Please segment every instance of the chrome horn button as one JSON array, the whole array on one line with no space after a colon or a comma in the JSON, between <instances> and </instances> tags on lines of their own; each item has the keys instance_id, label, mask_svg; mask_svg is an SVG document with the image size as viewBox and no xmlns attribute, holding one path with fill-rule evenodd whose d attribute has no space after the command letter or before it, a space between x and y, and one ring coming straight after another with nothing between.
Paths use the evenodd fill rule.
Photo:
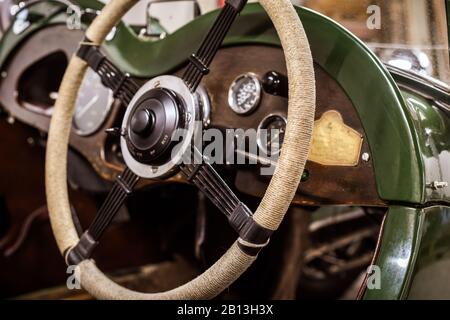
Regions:
<instances>
[{"instance_id":1,"label":"chrome horn button","mask_svg":"<svg viewBox=\"0 0 450 320\"><path fill-rule=\"evenodd\" d=\"M204 120L203 109L205 109L205 101L204 88L201 94L197 93L193 94L185 84L183 80L175 76L166 75L152 79L142 86L129 104L122 122L121 130L124 134L121 138L121 149L126 164L134 173L143 178L164 178L174 173L183 156L191 145L194 135L198 130L202 130L202 124ZM183 139L179 142L172 139L174 134L179 129L183 130Z\"/></svg>"},{"instance_id":2,"label":"chrome horn button","mask_svg":"<svg viewBox=\"0 0 450 320\"><path fill-rule=\"evenodd\" d=\"M126 125L127 128L125 137L128 148L133 158L142 163L153 165L164 163L166 158L170 155L170 148L173 144L171 138L176 129L183 128L185 119L181 116L184 112L184 106L182 101L178 98L176 93L166 88L154 88L142 95L132 107L128 121Z\"/></svg>"}]
</instances>

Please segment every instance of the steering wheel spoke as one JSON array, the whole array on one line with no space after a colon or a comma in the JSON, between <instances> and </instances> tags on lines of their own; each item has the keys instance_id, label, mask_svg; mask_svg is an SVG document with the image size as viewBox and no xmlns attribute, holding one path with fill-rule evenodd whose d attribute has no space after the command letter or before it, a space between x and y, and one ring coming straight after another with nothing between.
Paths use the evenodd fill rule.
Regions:
<instances>
[{"instance_id":1,"label":"steering wheel spoke","mask_svg":"<svg viewBox=\"0 0 450 320\"><path fill-rule=\"evenodd\" d=\"M66 260L69 265L76 265L86 259L90 258L101 237L106 229L110 224L128 197L133 191L139 179L140 178L127 167L121 174L117 176L116 180L111 190L96 215L93 221L89 227L80 238L79 242L66 253Z\"/></svg>"},{"instance_id":2,"label":"steering wheel spoke","mask_svg":"<svg viewBox=\"0 0 450 320\"><path fill-rule=\"evenodd\" d=\"M100 76L102 84L104 85L113 91L113 96L121 101L124 106L128 106L133 97L139 89L139 85L134 81L130 77L128 74L124 73L111 62L100 50L95 44L87 39L86 39L81 43L76 55L87 63L91 69L92 69Z\"/></svg>"},{"instance_id":3,"label":"steering wheel spoke","mask_svg":"<svg viewBox=\"0 0 450 320\"><path fill-rule=\"evenodd\" d=\"M247 0L226 0L225 5L219 14L211 28L202 42L198 50L189 57L189 63L182 77L186 84L192 92L195 92L203 77L205 75L209 73L209 67L224 39L236 18L247 2Z\"/></svg>"},{"instance_id":4,"label":"steering wheel spoke","mask_svg":"<svg viewBox=\"0 0 450 320\"><path fill-rule=\"evenodd\" d=\"M259 0L267 12L280 36L282 46L289 49L289 54L285 54L291 86L289 94L289 114L295 114L287 127L283 147L286 151L281 154L278 174L273 176L266 193L254 216L237 197L209 164L204 161L198 166L186 162L179 167L201 190L222 207L232 225L238 232L240 237L218 261L189 283L167 292L146 294L123 288L109 279L95 266L95 262L89 259L80 264L81 284L89 293L100 299L203 299L214 298L244 273L253 262L258 251L267 244L270 235L280 224L298 186L308 154L314 121L315 101L315 87L313 61L305 32L290 0ZM54 234L59 248L71 265L90 257L102 234L137 183L138 177L130 169L144 178L152 178L153 173L159 177L178 166L177 161L170 162L167 171L154 170L154 166L140 170L142 166L134 166L135 159L128 158L128 168L123 172L91 225L78 243L74 242L76 232L67 195L67 167L61 165L61 156L66 156L70 130L61 130L70 128L74 106L74 96L80 88L86 65L79 57L69 63L60 88L49 130L46 152L46 196ZM211 62L236 16L245 4L246 0L226 0L226 5L214 26L189 64L183 79L173 76L161 76L160 80L168 82L163 86L153 86L150 93L164 97L165 104L155 102L150 111L167 110L163 107L171 104L174 121L170 121L170 132L186 124L178 121L181 117L175 111L180 109L170 90L185 97L189 103L185 106L197 120L196 98L192 97L203 76L208 73ZM130 100L129 95L119 93L124 91L124 83L131 84L122 73L104 58L99 56L97 45L103 43L108 31L118 24L121 18L138 0L109 1L96 19L88 28L86 42L82 43L78 55L100 74L103 80L126 105ZM128 109L123 119L122 126L137 134L136 145L150 136L154 127L146 110L149 105L137 103ZM140 164L147 165L166 158L145 158ZM191 128L187 142L182 145L184 151L196 131ZM128 143L122 135L120 145L126 147Z\"/></svg>"},{"instance_id":5,"label":"steering wheel spoke","mask_svg":"<svg viewBox=\"0 0 450 320\"><path fill-rule=\"evenodd\" d=\"M258 224L253 218L253 213L236 195L213 167L201 154L199 150L194 147L192 157L190 162L181 164L180 169L190 182L194 183L208 198L227 218L231 226L239 235L238 244L244 252L250 255L256 255L262 248L268 244L272 231Z\"/></svg>"}]
</instances>

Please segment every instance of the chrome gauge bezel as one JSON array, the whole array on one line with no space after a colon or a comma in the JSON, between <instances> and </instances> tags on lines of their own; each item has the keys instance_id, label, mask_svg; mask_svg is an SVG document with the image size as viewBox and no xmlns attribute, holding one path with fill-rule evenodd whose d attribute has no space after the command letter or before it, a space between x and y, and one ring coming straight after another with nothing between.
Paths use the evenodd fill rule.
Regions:
<instances>
[{"instance_id":1,"label":"chrome gauge bezel","mask_svg":"<svg viewBox=\"0 0 450 320\"><path fill-rule=\"evenodd\" d=\"M262 94L262 86L260 81L258 77L255 73L249 72L248 73L242 74L235 78L229 88L228 93L228 104L231 109L236 113L242 115L248 114L252 112L260 105ZM255 83L256 91L256 100L252 106L248 109L243 109L238 106L235 100L234 96L238 86L242 79L249 78Z\"/></svg>"},{"instance_id":2,"label":"chrome gauge bezel","mask_svg":"<svg viewBox=\"0 0 450 320\"><path fill-rule=\"evenodd\" d=\"M75 118L77 110L76 111L77 106L77 102L75 102L75 108L72 120L72 126L75 133L79 136L85 137L90 136L98 132L105 123L109 116L114 102L114 98L112 90L106 87L103 88L108 91L107 104L102 121L96 126L92 129L87 131L80 130L78 126L77 126ZM81 84L80 90L82 89L83 83ZM90 68L86 71L89 72Z\"/></svg>"},{"instance_id":3,"label":"chrome gauge bezel","mask_svg":"<svg viewBox=\"0 0 450 320\"><path fill-rule=\"evenodd\" d=\"M266 155L268 155L268 151L265 143L264 145L261 136L261 129L265 129L270 122L274 118L281 118L286 126L287 124L287 120L286 116L278 113L272 113L263 118L259 124L257 130L257 144L259 149ZM282 146L281 145L278 154L279 154Z\"/></svg>"}]
</instances>

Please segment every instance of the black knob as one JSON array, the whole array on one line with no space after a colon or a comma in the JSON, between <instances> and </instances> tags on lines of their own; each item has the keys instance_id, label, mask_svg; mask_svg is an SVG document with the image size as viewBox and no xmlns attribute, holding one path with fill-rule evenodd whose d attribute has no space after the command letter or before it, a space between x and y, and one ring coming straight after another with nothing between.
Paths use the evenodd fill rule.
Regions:
<instances>
[{"instance_id":1,"label":"black knob","mask_svg":"<svg viewBox=\"0 0 450 320\"><path fill-rule=\"evenodd\" d=\"M264 75L262 81L262 85L265 92L272 95L288 98L288 78L284 75L280 73L274 71L270 71Z\"/></svg>"},{"instance_id":2,"label":"black knob","mask_svg":"<svg viewBox=\"0 0 450 320\"><path fill-rule=\"evenodd\" d=\"M131 130L136 134L143 137L143 136L147 136L151 133L155 120L153 114L153 113L146 109L139 109L133 116L130 124L131 126Z\"/></svg>"}]
</instances>

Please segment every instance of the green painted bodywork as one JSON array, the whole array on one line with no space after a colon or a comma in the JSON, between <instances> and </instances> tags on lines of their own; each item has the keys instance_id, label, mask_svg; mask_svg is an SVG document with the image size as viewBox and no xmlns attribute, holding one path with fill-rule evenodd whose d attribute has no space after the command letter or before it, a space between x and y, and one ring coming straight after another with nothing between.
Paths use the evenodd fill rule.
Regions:
<instances>
[{"instance_id":1,"label":"green painted bodywork","mask_svg":"<svg viewBox=\"0 0 450 320\"><path fill-rule=\"evenodd\" d=\"M447 224L435 224L437 229L426 229L429 211L444 221L449 209L446 205L450 204L450 188L435 190L426 187L427 183L434 181L450 181L449 159L450 153L450 118L430 102L417 95L400 90L379 59L360 41L345 29L326 17L304 8L297 8L309 39L315 62L337 81L352 101L359 115L367 137L374 166L377 188L380 197L390 203L382 239L382 244L376 262L382 269L382 290L369 290L364 294L367 299L381 298L390 299L406 298L412 283L417 283L415 276L423 265L437 257L434 250L431 255L428 243L441 239L438 235L432 240L434 234L446 234ZM122 70L139 77L150 77L171 72L186 63L186 59L195 49L216 16L216 11L199 18L162 40L150 41L139 38L129 27L119 23L113 39L105 43L105 49L108 55ZM264 10L257 4L247 5L225 39L224 46L237 46L243 44L255 44L273 46L280 46L278 37ZM57 14L33 23L31 27L19 36L8 31L0 43L0 69L4 66L8 57L23 40L37 30L49 25L65 23L65 14ZM102 6L98 1L77 0L78 5L98 9ZM446 240L441 246L449 248L450 244ZM438 202L442 207L430 207Z\"/></svg>"},{"instance_id":2,"label":"green painted bodywork","mask_svg":"<svg viewBox=\"0 0 450 320\"><path fill-rule=\"evenodd\" d=\"M8 58L17 47L29 36L47 26L57 24L65 23L66 19L66 15L61 12L62 10L61 6L52 4L42 3L44 4L37 5L30 10L34 17L29 27L19 34L15 34L12 30L12 24L4 34L0 42L0 68L3 68Z\"/></svg>"},{"instance_id":3,"label":"green painted bodywork","mask_svg":"<svg viewBox=\"0 0 450 320\"><path fill-rule=\"evenodd\" d=\"M391 206L387 214L379 252L374 264L380 267L381 273L380 280L380 289L366 289L363 299L450 299L450 276L448 272L450 265L450 207L440 206L435 206L424 208L419 208Z\"/></svg>"},{"instance_id":4,"label":"green painted bodywork","mask_svg":"<svg viewBox=\"0 0 450 320\"><path fill-rule=\"evenodd\" d=\"M450 182L450 118L444 112L427 100L407 92L402 92L410 112L416 132L421 133L417 135L418 145L422 159L425 165L425 181L429 182L436 181L445 181ZM435 201L450 202L449 188L436 189L426 188L426 192L425 196L428 201Z\"/></svg>"},{"instance_id":5,"label":"green painted bodywork","mask_svg":"<svg viewBox=\"0 0 450 320\"><path fill-rule=\"evenodd\" d=\"M379 289L366 289L364 299L400 299L406 297L409 287L409 277L412 273L417 252L417 246L419 241L417 231L420 227L422 210L413 208L394 206L389 208L384 225L384 229L378 256L374 264L380 267L381 275Z\"/></svg>"},{"instance_id":6,"label":"green painted bodywork","mask_svg":"<svg viewBox=\"0 0 450 320\"><path fill-rule=\"evenodd\" d=\"M411 279L411 287L409 293L408 298L413 299L450 299L450 276L449 272L450 268L450 207L431 207L424 210L422 227L419 231L421 239L414 270Z\"/></svg>"}]
</instances>

